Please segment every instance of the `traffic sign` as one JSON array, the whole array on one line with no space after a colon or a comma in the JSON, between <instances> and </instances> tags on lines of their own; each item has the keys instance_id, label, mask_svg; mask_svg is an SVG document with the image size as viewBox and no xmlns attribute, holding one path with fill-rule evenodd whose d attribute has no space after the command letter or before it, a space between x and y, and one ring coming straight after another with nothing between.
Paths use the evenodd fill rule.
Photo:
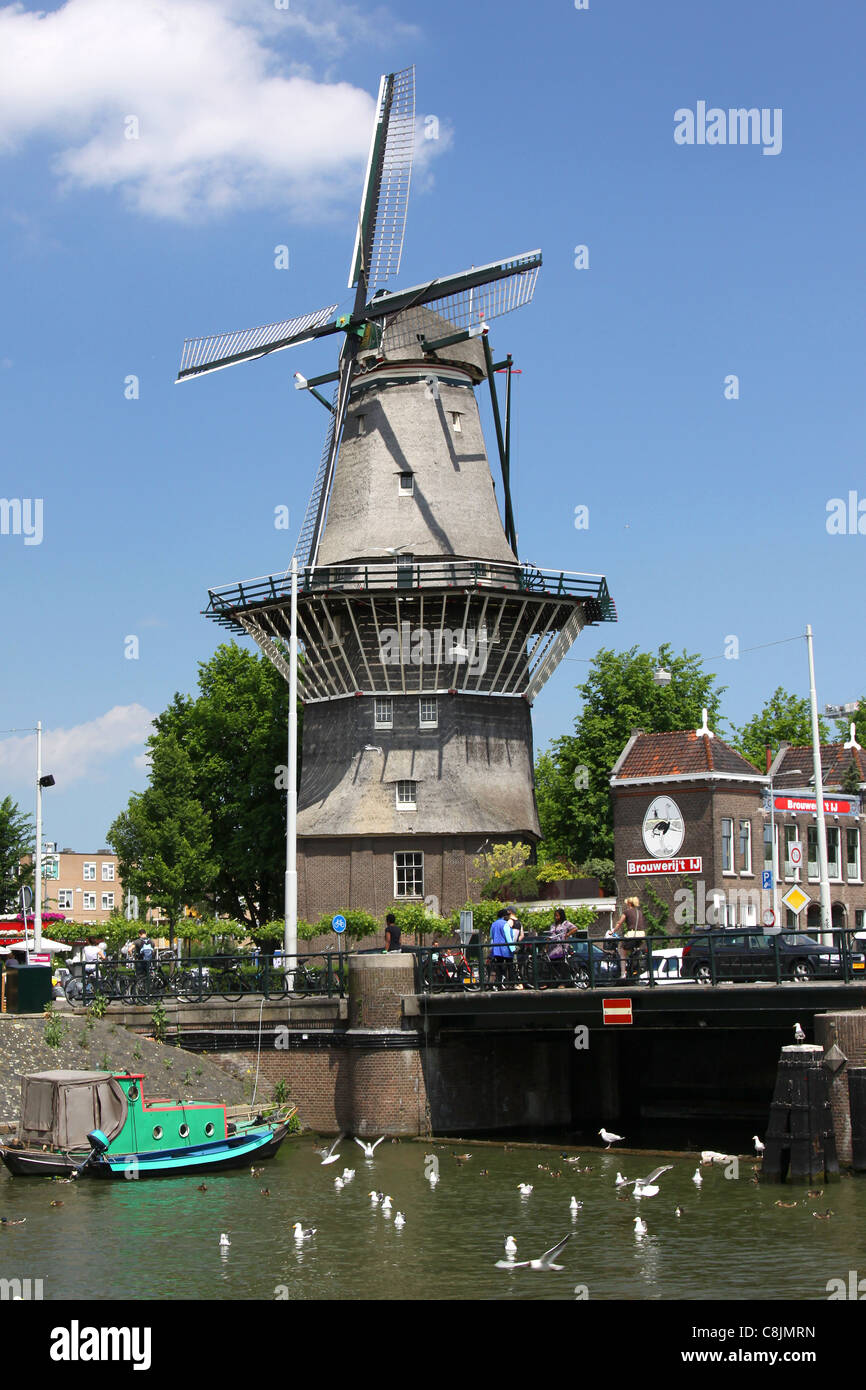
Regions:
<instances>
[{"instance_id":1,"label":"traffic sign","mask_svg":"<svg viewBox=\"0 0 866 1390\"><path fill-rule=\"evenodd\" d=\"M332 929L338 934L345 932L347 924L345 916L341 914L336 914L332 919Z\"/></svg>"},{"instance_id":2,"label":"traffic sign","mask_svg":"<svg viewBox=\"0 0 866 1390\"><path fill-rule=\"evenodd\" d=\"M772 871L762 871L762 889L768 891L772 891L773 887L773 878Z\"/></svg>"},{"instance_id":3,"label":"traffic sign","mask_svg":"<svg viewBox=\"0 0 866 1390\"><path fill-rule=\"evenodd\" d=\"M792 867L798 868L802 865L803 853L802 842L794 841L789 844L788 851L788 860Z\"/></svg>"},{"instance_id":4,"label":"traffic sign","mask_svg":"<svg viewBox=\"0 0 866 1390\"><path fill-rule=\"evenodd\" d=\"M603 1024L633 1024L632 1003L630 998L615 997L602 999L603 1011Z\"/></svg>"},{"instance_id":5,"label":"traffic sign","mask_svg":"<svg viewBox=\"0 0 866 1390\"><path fill-rule=\"evenodd\" d=\"M767 909L763 915L763 924L767 927L772 927L775 923L775 912L771 909Z\"/></svg>"},{"instance_id":6,"label":"traffic sign","mask_svg":"<svg viewBox=\"0 0 866 1390\"><path fill-rule=\"evenodd\" d=\"M780 900L798 916L811 900L808 895L795 885Z\"/></svg>"}]
</instances>

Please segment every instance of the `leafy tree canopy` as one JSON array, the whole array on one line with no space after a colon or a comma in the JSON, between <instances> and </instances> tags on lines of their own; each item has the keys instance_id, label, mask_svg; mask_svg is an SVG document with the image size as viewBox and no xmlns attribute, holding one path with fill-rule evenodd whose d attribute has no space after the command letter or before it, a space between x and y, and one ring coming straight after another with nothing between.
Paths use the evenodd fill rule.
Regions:
<instances>
[{"instance_id":1,"label":"leafy tree canopy","mask_svg":"<svg viewBox=\"0 0 866 1390\"><path fill-rule=\"evenodd\" d=\"M759 713L734 733L733 746L763 773L766 766L766 747L771 747L772 756L776 755L783 741L793 745L812 745L811 711L809 697L790 694L779 686ZM830 736L827 722L819 716L820 741L827 742Z\"/></svg>"},{"instance_id":2,"label":"leafy tree canopy","mask_svg":"<svg viewBox=\"0 0 866 1390\"><path fill-rule=\"evenodd\" d=\"M20 907L20 889L26 884L33 884L33 863L21 865L22 856L35 853L35 832L31 818L22 812L9 795L0 802L0 911L7 913L13 912Z\"/></svg>"}]
</instances>

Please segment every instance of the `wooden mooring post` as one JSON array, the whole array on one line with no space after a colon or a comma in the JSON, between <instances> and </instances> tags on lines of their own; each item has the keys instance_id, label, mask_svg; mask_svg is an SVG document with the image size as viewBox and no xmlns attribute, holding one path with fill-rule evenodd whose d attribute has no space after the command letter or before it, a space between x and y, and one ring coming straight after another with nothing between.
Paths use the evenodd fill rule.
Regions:
<instances>
[{"instance_id":1,"label":"wooden mooring post","mask_svg":"<svg viewBox=\"0 0 866 1390\"><path fill-rule=\"evenodd\" d=\"M775 1089L766 1133L761 1178L763 1182L826 1183L838 1178L839 1170L829 1090L830 1077L823 1064L823 1047L814 1045L783 1046L778 1068Z\"/></svg>"},{"instance_id":2,"label":"wooden mooring post","mask_svg":"<svg viewBox=\"0 0 866 1390\"><path fill-rule=\"evenodd\" d=\"M861 1172L866 1171L866 1067L848 1067L848 1083L852 1140L852 1166L854 1171Z\"/></svg>"}]
</instances>

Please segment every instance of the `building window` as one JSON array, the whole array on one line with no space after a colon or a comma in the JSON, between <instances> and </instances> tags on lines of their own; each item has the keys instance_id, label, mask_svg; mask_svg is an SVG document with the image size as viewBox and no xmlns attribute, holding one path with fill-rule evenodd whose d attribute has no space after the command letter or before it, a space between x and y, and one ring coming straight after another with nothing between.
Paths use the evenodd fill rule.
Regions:
<instances>
[{"instance_id":1,"label":"building window","mask_svg":"<svg viewBox=\"0 0 866 1390\"><path fill-rule=\"evenodd\" d=\"M828 826L826 831L827 839L828 875L830 879L841 881L842 876L841 859L841 838L838 826Z\"/></svg>"},{"instance_id":2,"label":"building window","mask_svg":"<svg viewBox=\"0 0 866 1390\"><path fill-rule=\"evenodd\" d=\"M402 472L398 476L398 489L401 496L412 496L414 492L414 474Z\"/></svg>"},{"instance_id":3,"label":"building window","mask_svg":"<svg viewBox=\"0 0 866 1390\"><path fill-rule=\"evenodd\" d=\"M858 828L849 826L846 830L846 873L849 881L861 881L860 851L860 833Z\"/></svg>"},{"instance_id":4,"label":"building window","mask_svg":"<svg viewBox=\"0 0 866 1390\"><path fill-rule=\"evenodd\" d=\"M791 862L791 846L799 841L799 834L797 825L784 825L784 866L785 878L791 881L799 882L801 874L800 868L794 866Z\"/></svg>"},{"instance_id":5,"label":"building window","mask_svg":"<svg viewBox=\"0 0 866 1390\"><path fill-rule=\"evenodd\" d=\"M765 872L774 873L773 836L773 826L770 821L763 826L763 867Z\"/></svg>"},{"instance_id":6,"label":"building window","mask_svg":"<svg viewBox=\"0 0 866 1390\"><path fill-rule=\"evenodd\" d=\"M864 929L866 926L866 910L862 909L855 909L855 929L859 931Z\"/></svg>"},{"instance_id":7,"label":"building window","mask_svg":"<svg viewBox=\"0 0 866 1390\"><path fill-rule=\"evenodd\" d=\"M102 910L113 910L115 905L115 896L113 892L103 892L101 896L102 902Z\"/></svg>"},{"instance_id":8,"label":"building window","mask_svg":"<svg viewBox=\"0 0 866 1390\"><path fill-rule=\"evenodd\" d=\"M389 729L393 727L393 702L391 698L376 698L374 702L374 724L376 729Z\"/></svg>"},{"instance_id":9,"label":"building window","mask_svg":"<svg viewBox=\"0 0 866 1390\"><path fill-rule=\"evenodd\" d=\"M739 843L741 868L740 873L747 876L752 874L751 824L750 820L739 820Z\"/></svg>"},{"instance_id":10,"label":"building window","mask_svg":"<svg viewBox=\"0 0 866 1390\"><path fill-rule=\"evenodd\" d=\"M103 862L101 867L102 881L114 881L115 877L115 867L113 863L105 863Z\"/></svg>"},{"instance_id":11,"label":"building window","mask_svg":"<svg viewBox=\"0 0 866 1390\"><path fill-rule=\"evenodd\" d=\"M96 877L96 863L95 862L85 862L83 865L83 879L86 881L95 881Z\"/></svg>"},{"instance_id":12,"label":"building window","mask_svg":"<svg viewBox=\"0 0 866 1390\"><path fill-rule=\"evenodd\" d=\"M396 806L398 810L415 810L417 806L417 782L413 780L401 780L396 783Z\"/></svg>"},{"instance_id":13,"label":"building window","mask_svg":"<svg viewBox=\"0 0 866 1390\"><path fill-rule=\"evenodd\" d=\"M461 414L452 410L451 415L453 428L455 433L459 433L462 432Z\"/></svg>"},{"instance_id":14,"label":"building window","mask_svg":"<svg viewBox=\"0 0 866 1390\"><path fill-rule=\"evenodd\" d=\"M419 719L420 727L438 727L438 701L436 697L421 697L419 701Z\"/></svg>"},{"instance_id":15,"label":"building window","mask_svg":"<svg viewBox=\"0 0 866 1390\"><path fill-rule=\"evenodd\" d=\"M83 891L82 907L85 909L96 909L96 892Z\"/></svg>"},{"instance_id":16,"label":"building window","mask_svg":"<svg viewBox=\"0 0 866 1390\"><path fill-rule=\"evenodd\" d=\"M807 829L807 866L808 878L810 882L817 882L819 878L818 851L817 825L810 825Z\"/></svg>"},{"instance_id":17,"label":"building window","mask_svg":"<svg viewBox=\"0 0 866 1390\"><path fill-rule=\"evenodd\" d=\"M721 824L722 844L722 873L734 873L733 854L733 820L729 818L722 818Z\"/></svg>"},{"instance_id":18,"label":"building window","mask_svg":"<svg viewBox=\"0 0 866 1390\"><path fill-rule=\"evenodd\" d=\"M69 889L58 890L58 909L72 909L74 906L74 897L73 890Z\"/></svg>"},{"instance_id":19,"label":"building window","mask_svg":"<svg viewBox=\"0 0 866 1390\"><path fill-rule=\"evenodd\" d=\"M414 556L410 554L397 554L396 559L396 580L398 589L412 588L414 579Z\"/></svg>"},{"instance_id":20,"label":"building window","mask_svg":"<svg viewBox=\"0 0 866 1390\"><path fill-rule=\"evenodd\" d=\"M424 892L423 873L423 853L415 850L410 852L395 852L394 859L395 898L423 897Z\"/></svg>"}]
</instances>

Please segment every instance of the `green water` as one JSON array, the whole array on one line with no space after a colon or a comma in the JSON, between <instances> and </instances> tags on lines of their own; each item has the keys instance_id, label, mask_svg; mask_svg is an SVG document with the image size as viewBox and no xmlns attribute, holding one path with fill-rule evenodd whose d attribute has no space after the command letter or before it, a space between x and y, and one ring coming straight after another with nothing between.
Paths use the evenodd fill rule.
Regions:
<instances>
[{"instance_id":1,"label":"green water","mask_svg":"<svg viewBox=\"0 0 866 1390\"><path fill-rule=\"evenodd\" d=\"M288 1143L257 1177L247 1170L195 1178L65 1184L0 1175L0 1216L28 1218L24 1225L0 1229L0 1278L43 1279L45 1299L258 1299L389 1298L574 1299L584 1285L591 1299L827 1299L827 1280L866 1273L866 1178L843 1178L814 1200L802 1189L754 1186L750 1161L741 1164L739 1180L725 1179L722 1168L704 1169L701 1190L692 1183L697 1158L585 1152L579 1173L554 1150L464 1145L472 1157L458 1167L452 1145L383 1142L370 1163L352 1141L342 1141L340 1163L324 1167L309 1136ZM518 1242L517 1260L536 1257L570 1231L572 1236L560 1258L562 1273L496 1269L508 1234ZM662 1161L674 1163L655 1198L617 1200L615 1175L644 1176ZM391 1195L393 1208L390 1218L370 1202L371 1187ZM294 1221L318 1228L315 1238L298 1246L291 1233ZM428 1153L438 1157L440 1181L433 1189L424 1176ZM355 1180L337 1192L333 1179L346 1166L355 1168ZM637 1240L632 1223L638 1210L648 1226L647 1236ZM585 1205L574 1219L568 1207L572 1193ZM523 1199L516 1185L531 1182L534 1192ZM835 1215L825 1222L811 1216L830 1207ZM229 1233L231 1248L220 1251L220 1233ZM395 1229L394 1214L404 1212L406 1227ZM798 1203L791 1210L775 1206L778 1200ZM563 1174L558 1178L538 1168L539 1163Z\"/></svg>"}]
</instances>

